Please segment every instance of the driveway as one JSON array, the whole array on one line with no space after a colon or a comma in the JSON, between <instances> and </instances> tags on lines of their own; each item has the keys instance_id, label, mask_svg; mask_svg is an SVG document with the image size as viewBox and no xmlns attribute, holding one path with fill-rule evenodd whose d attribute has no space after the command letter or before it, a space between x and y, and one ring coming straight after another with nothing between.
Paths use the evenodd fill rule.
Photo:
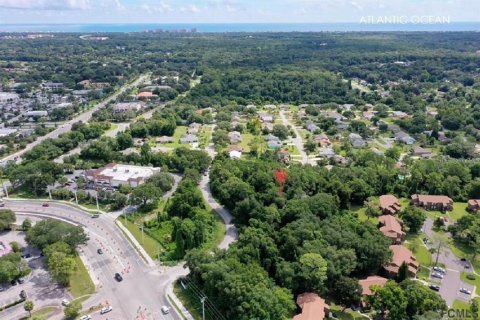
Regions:
<instances>
[{"instance_id":1,"label":"driveway","mask_svg":"<svg viewBox=\"0 0 480 320\"><path fill-rule=\"evenodd\" d=\"M301 157L301 164L305 164L309 163L309 159L308 156L304 150L303 141L300 134L295 126L289 122L289 121L286 117L283 110L280 111L280 116L282 120L284 126L289 127L287 126L291 126L292 129L295 133L296 137L292 139L293 144L296 146L300 153ZM316 163L312 163L313 166Z\"/></svg>"},{"instance_id":2,"label":"driveway","mask_svg":"<svg viewBox=\"0 0 480 320\"><path fill-rule=\"evenodd\" d=\"M445 247L441 249L438 259L438 262L445 265L446 273L441 281L439 293L447 303L447 305L451 307L456 299L468 301L472 298L471 296L460 292L460 288L465 288L473 292L475 291L474 286L463 282L460 278L461 272L471 272L471 269L465 269L466 262L461 261L460 258L456 257L448 247ZM433 227L433 220L428 216L423 226L425 234L431 239L435 233L432 229ZM432 256L432 260L435 261L436 257L436 252ZM440 279L434 279L437 281Z\"/></svg>"}]
</instances>

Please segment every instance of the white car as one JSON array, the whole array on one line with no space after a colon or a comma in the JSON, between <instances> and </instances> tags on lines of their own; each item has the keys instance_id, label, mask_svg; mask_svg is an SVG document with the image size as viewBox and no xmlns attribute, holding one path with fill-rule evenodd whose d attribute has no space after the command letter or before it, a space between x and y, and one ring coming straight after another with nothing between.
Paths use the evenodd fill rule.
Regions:
<instances>
[{"instance_id":1,"label":"white car","mask_svg":"<svg viewBox=\"0 0 480 320\"><path fill-rule=\"evenodd\" d=\"M460 291L462 293L466 294L471 295L472 292L469 290L465 288L460 288L459 292Z\"/></svg>"},{"instance_id":2,"label":"white car","mask_svg":"<svg viewBox=\"0 0 480 320\"><path fill-rule=\"evenodd\" d=\"M444 275L438 272L434 272L431 276L434 278L436 278L443 279L444 277Z\"/></svg>"},{"instance_id":3,"label":"white car","mask_svg":"<svg viewBox=\"0 0 480 320\"><path fill-rule=\"evenodd\" d=\"M70 300L64 299L63 299L61 303L63 306L68 306L70 302L68 301Z\"/></svg>"},{"instance_id":4,"label":"white car","mask_svg":"<svg viewBox=\"0 0 480 320\"><path fill-rule=\"evenodd\" d=\"M87 315L80 317L79 320L91 320L91 316L90 315Z\"/></svg>"},{"instance_id":5,"label":"white car","mask_svg":"<svg viewBox=\"0 0 480 320\"><path fill-rule=\"evenodd\" d=\"M108 306L103 308L102 308L100 312L102 314L108 313L109 312L113 310L114 309L110 306Z\"/></svg>"},{"instance_id":6,"label":"white car","mask_svg":"<svg viewBox=\"0 0 480 320\"><path fill-rule=\"evenodd\" d=\"M170 310L170 308L166 306L162 306L161 309L162 313L165 314L169 314Z\"/></svg>"},{"instance_id":7,"label":"white car","mask_svg":"<svg viewBox=\"0 0 480 320\"><path fill-rule=\"evenodd\" d=\"M441 273L446 273L445 269L444 269L440 267L433 267L433 270Z\"/></svg>"}]
</instances>

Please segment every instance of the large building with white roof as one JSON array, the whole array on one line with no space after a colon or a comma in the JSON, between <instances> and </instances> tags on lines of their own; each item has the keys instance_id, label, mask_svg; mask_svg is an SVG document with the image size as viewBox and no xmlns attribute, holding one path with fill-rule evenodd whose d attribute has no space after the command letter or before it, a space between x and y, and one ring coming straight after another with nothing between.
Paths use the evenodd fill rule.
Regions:
<instances>
[{"instance_id":1,"label":"large building with white roof","mask_svg":"<svg viewBox=\"0 0 480 320\"><path fill-rule=\"evenodd\" d=\"M101 168L86 171L86 177L87 181L98 186L102 186L117 187L123 184L128 185L131 187L135 187L145 182L145 180L156 173L160 172L160 168L148 167L129 165L111 163Z\"/></svg>"}]
</instances>

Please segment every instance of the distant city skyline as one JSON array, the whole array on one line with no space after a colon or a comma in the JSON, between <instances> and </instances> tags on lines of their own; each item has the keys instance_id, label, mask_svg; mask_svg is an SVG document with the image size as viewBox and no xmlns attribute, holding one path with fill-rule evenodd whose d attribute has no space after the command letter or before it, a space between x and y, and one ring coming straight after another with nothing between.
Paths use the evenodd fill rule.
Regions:
<instances>
[{"instance_id":1,"label":"distant city skyline","mask_svg":"<svg viewBox=\"0 0 480 320\"><path fill-rule=\"evenodd\" d=\"M435 23L439 21L462 22L471 22L480 21L480 1L476 0L303 0L111 0L0 0L0 24L73 23L89 24L94 23L280 23L284 22L291 23L335 23L348 22L359 23L385 21L424 23Z\"/></svg>"}]
</instances>

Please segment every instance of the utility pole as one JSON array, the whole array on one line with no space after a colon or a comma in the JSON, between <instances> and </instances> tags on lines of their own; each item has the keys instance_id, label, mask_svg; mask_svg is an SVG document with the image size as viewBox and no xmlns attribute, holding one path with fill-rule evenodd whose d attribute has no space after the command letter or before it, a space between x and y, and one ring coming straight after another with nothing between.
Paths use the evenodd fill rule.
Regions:
<instances>
[{"instance_id":1,"label":"utility pole","mask_svg":"<svg viewBox=\"0 0 480 320\"><path fill-rule=\"evenodd\" d=\"M77 205L78 205L77 191L78 190L74 189L75 200Z\"/></svg>"},{"instance_id":2,"label":"utility pole","mask_svg":"<svg viewBox=\"0 0 480 320\"><path fill-rule=\"evenodd\" d=\"M96 191L96 201L97 211L99 212L100 211L99 207L98 196L98 191Z\"/></svg>"},{"instance_id":3,"label":"utility pole","mask_svg":"<svg viewBox=\"0 0 480 320\"><path fill-rule=\"evenodd\" d=\"M8 198L9 197L8 192L8 187L4 184L2 184L3 188L5 192L6 198Z\"/></svg>"},{"instance_id":4,"label":"utility pole","mask_svg":"<svg viewBox=\"0 0 480 320\"><path fill-rule=\"evenodd\" d=\"M52 198L50 186L47 186L47 188L49 195L50 200L52 200Z\"/></svg>"},{"instance_id":5,"label":"utility pole","mask_svg":"<svg viewBox=\"0 0 480 320\"><path fill-rule=\"evenodd\" d=\"M206 298L207 297L203 297L201 298L202 308L202 320L205 320L205 309L204 305Z\"/></svg>"},{"instance_id":6,"label":"utility pole","mask_svg":"<svg viewBox=\"0 0 480 320\"><path fill-rule=\"evenodd\" d=\"M142 222L141 226L142 236L142 245L144 245L144 226Z\"/></svg>"}]
</instances>

